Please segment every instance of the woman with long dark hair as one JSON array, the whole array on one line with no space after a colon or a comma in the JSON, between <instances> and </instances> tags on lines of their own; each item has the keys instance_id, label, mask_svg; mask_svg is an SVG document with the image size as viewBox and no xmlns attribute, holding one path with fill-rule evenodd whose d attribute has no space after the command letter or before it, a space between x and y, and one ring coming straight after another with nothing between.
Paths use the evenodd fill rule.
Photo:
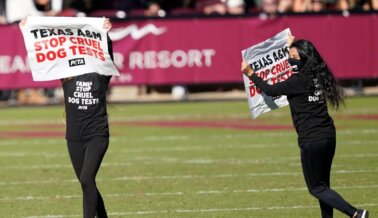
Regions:
<instances>
[{"instance_id":1,"label":"woman with long dark hair","mask_svg":"<svg viewBox=\"0 0 378 218\"><path fill-rule=\"evenodd\" d=\"M292 119L298 136L298 142L301 153L301 159L303 172L306 184L311 195L318 199L320 204L321 214L323 218L333 218L333 208L334 208L353 218L368 218L368 211L355 208L347 202L336 192L330 188L330 174L332 162L335 153L336 145L336 131L333 120L328 113L327 101L333 109L337 109L344 103L343 99L344 95L342 90L338 85L332 73L312 43L307 40L297 40L290 44L289 62L294 72L297 72L288 79L282 82L270 85L255 74L253 70L246 61L242 62L242 72L248 76L261 91L270 96L275 96L286 95L290 106ZM291 42L295 39L291 36Z\"/></svg>"}]
</instances>

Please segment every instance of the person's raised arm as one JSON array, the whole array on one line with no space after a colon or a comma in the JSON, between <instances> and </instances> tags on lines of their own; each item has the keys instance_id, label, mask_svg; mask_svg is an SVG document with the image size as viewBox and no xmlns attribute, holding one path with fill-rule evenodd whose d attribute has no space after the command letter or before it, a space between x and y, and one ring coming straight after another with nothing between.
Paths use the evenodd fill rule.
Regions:
<instances>
[{"instance_id":1,"label":"person's raised arm","mask_svg":"<svg viewBox=\"0 0 378 218\"><path fill-rule=\"evenodd\" d=\"M243 72L246 76L251 77L253 75L254 71L247 62L246 60L243 60L241 64L241 68L242 74Z\"/></svg>"},{"instance_id":2,"label":"person's raised arm","mask_svg":"<svg viewBox=\"0 0 378 218\"><path fill-rule=\"evenodd\" d=\"M112 26L112 25L109 18L105 18L104 16L104 22L103 27L107 32L111 30Z\"/></svg>"},{"instance_id":3,"label":"person's raised arm","mask_svg":"<svg viewBox=\"0 0 378 218\"><path fill-rule=\"evenodd\" d=\"M290 78L284 81L276 83L273 85L268 84L267 81L265 81L258 76L250 66L247 62L246 60L243 60L241 64L241 69L242 73L249 77L254 83L258 88L266 94L270 96L286 95L294 93L301 90L301 89L297 88L297 84Z\"/></svg>"},{"instance_id":4,"label":"person's raised arm","mask_svg":"<svg viewBox=\"0 0 378 218\"><path fill-rule=\"evenodd\" d=\"M294 42L295 38L295 36L294 36L290 33L289 32L288 39L288 46L290 47L293 42Z\"/></svg>"},{"instance_id":5,"label":"person's raised arm","mask_svg":"<svg viewBox=\"0 0 378 218\"><path fill-rule=\"evenodd\" d=\"M21 29L25 26L27 21L27 17L23 18L19 23L19 28Z\"/></svg>"}]
</instances>

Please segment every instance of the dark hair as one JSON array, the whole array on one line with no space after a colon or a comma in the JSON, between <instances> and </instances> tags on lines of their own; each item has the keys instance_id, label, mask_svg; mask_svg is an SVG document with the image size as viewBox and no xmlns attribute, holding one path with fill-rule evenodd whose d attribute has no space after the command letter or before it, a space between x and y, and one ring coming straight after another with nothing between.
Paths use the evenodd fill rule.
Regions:
<instances>
[{"instance_id":1,"label":"dark hair","mask_svg":"<svg viewBox=\"0 0 378 218\"><path fill-rule=\"evenodd\" d=\"M334 76L324 61L315 47L310 41L306 40L298 40L294 41L290 47L295 47L299 54L302 63L302 67L300 68L299 73L310 74L316 81L319 87L315 87L315 83L310 86L314 89L316 88L322 90L322 94L323 96L331 106L334 109L339 109L339 106L344 104L344 92L338 84Z\"/></svg>"}]
</instances>

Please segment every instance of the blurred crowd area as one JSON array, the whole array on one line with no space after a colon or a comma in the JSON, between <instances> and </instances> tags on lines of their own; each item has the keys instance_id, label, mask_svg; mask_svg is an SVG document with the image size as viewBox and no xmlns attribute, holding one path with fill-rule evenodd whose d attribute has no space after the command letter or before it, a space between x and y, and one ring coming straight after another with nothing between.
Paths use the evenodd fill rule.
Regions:
<instances>
[{"instance_id":1,"label":"blurred crowd area","mask_svg":"<svg viewBox=\"0 0 378 218\"><path fill-rule=\"evenodd\" d=\"M149 17L159 17L196 16L200 15L204 16L221 15L239 15L250 14L261 15L261 18L283 13L313 13L347 11L365 11L378 10L378 0L173 0L90 0L0 0L0 23L4 24L17 22L22 18L29 15L64 16L104 16L118 18Z\"/></svg>"},{"instance_id":2,"label":"blurred crowd area","mask_svg":"<svg viewBox=\"0 0 378 218\"><path fill-rule=\"evenodd\" d=\"M0 0L0 24L10 24L18 22L23 18L30 15L45 16L79 16L100 17L105 16L110 18L123 19L128 19L148 17L183 17L245 15L252 15L257 16L261 19L269 19L281 14L300 13L325 13L342 12L343 16L348 16L350 12L373 11L378 11L378 0ZM58 89L24 89L20 90L0 90L0 101L5 102L9 105L40 105L60 103L62 100L62 91ZM184 86L172 86L172 92L177 89L181 95L185 96L188 89ZM145 87L146 90L152 87Z\"/></svg>"}]
</instances>

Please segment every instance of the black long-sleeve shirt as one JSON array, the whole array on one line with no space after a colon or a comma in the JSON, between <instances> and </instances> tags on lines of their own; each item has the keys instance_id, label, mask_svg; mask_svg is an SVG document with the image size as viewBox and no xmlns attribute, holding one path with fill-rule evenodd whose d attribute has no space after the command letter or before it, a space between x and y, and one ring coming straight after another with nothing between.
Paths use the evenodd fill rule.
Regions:
<instances>
[{"instance_id":1,"label":"black long-sleeve shirt","mask_svg":"<svg viewBox=\"0 0 378 218\"><path fill-rule=\"evenodd\" d=\"M86 74L77 76L63 82L63 86L65 102L66 120L66 139L69 141L84 141L97 136L109 137L109 131L106 96L109 83L111 76L106 76L95 73Z\"/></svg>"},{"instance_id":2,"label":"black long-sleeve shirt","mask_svg":"<svg viewBox=\"0 0 378 218\"><path fill-rule=\"evenodd\" d=\"M314 79L309 75L302 73L293 74L291 77L284 81L271 85L264 81L254 73L251 77L252 80L261 91L270 96L286 95L290 106L293 123L298 135L298 143L312 141L331 137L335 137L336 132L333 119L329 116L326 101L323 97L321 91L310 87L315 87L316 85Z\"/></svg>"}]
</instances>

